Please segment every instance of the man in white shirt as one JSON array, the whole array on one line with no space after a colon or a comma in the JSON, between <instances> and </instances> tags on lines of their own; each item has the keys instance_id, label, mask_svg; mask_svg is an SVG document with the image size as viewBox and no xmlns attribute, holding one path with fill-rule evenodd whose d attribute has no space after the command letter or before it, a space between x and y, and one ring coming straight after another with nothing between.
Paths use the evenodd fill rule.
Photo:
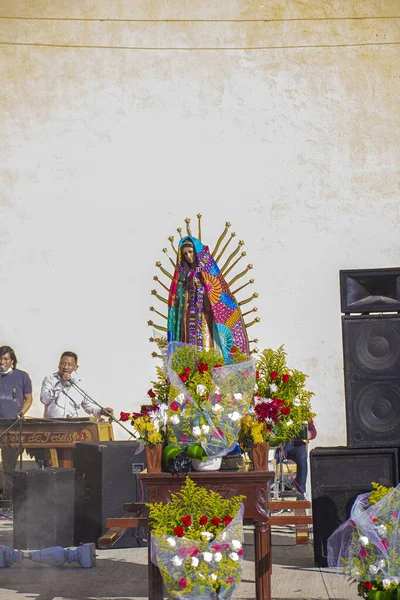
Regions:
<instances>
[{"instance_id":1,"label":"man in white shirt","mask_svg":"<svg viewBox=\"0 0 400 600\"><path fill-rule=\"evenodd\" d=\"M50 376L45 377L42 384L40 399L45 406L44 414L44 418L75 418L79 416L79 409L82 408L85 412L98 418L104 414L100 408L95 405L72 386L71 380L76 380L76 371L78 364L78 358L76 353L69 351L65 351L61 356L57 372ZM113 409L107 406L104 410L113 415Z\"/></svg>"}]
</instances>

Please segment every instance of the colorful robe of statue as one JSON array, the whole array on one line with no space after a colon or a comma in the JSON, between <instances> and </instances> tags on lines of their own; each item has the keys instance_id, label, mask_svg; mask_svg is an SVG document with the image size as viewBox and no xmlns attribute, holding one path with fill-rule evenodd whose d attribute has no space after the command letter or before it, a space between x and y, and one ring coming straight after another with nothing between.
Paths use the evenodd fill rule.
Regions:
<instances>
[{"instance_id":1,"label":"colorful robe of statue","mask_svg":"<svg viewBox=\"0 0 400 600\"><path fill-rule=\"evenodd\" d=\"M188 236L180 240L178 250L176 267L169 292L168 307L168 342L182 342L196 346L200 349L219 346L227 363L232 349L237 348L249 356L249 344L246 330L240 309L207 246L194 237ZM191 266L186 262L182 253L182 247L192 245L195 253L195 263Z\"/></svg>"}]
</instances>

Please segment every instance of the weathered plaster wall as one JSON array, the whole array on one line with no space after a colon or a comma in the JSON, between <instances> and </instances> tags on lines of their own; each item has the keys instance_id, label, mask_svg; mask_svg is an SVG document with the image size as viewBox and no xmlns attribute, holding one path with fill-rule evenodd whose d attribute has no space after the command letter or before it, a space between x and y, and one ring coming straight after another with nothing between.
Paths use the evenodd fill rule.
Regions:
<instances>
[{"instance_id":1,"label":"weathered plaster wall","mask_svg":"<svg viewBox=\"0 0 400 600\"><path fill-rule=\"evenodd\" d=\"M400 8L398 0L286 2L277 1L133 2L126 0L65 2L6 0L0 1L0 170L0 284L2 303L0 341L14 346L34 381L36 401L31 415L42 415L38 394L42 377L56 367L60 351L68 347L78 352L87 391L101 402L114 405L117 411L132 409L144 400L154 369L147 323L156 262L185 217L203 213L203 239L213 246L227 219L246 246L248 262L253 263L261 324L250 331L259 338L259 348L285 343L291 365L309 372L320 445L345 443L344 402L338 272L341 268L383 267L399 265L399 174Z\"/></svg>"}]
</instances>

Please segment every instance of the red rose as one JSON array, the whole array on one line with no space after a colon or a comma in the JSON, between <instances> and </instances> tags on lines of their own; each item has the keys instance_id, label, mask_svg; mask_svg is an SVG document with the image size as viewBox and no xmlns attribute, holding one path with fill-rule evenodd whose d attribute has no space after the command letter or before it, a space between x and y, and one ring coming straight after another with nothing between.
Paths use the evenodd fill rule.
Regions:
<instances>
[{"instance_id":1,"label":"red rose","mask_svg":"<svg viewBox=\"0 0 400 600\"><path fill-rule=\"evenodd\" d=\"M122 421L124 422L129 420L131 415L129 414L131 413L124 412L120 412L120 421Z\"/></svg>"},{"instance_id":2,"label":"red rose","mask_svg":"<svg viewBox=\"0 0 400 600\"><path fill-rule=\"evenodd\" d=\"M188 381L188 377L183 373L182 372L179 376L179 377L183 383L186 383Z\"/></svg>"},{"instance_id":3,"label":"red rose","mask_svg":"<svg viewBox=\"0 0 400 600\"><path fill-rule=\"evenodd\" d=\"M229 525L233 519L232 518L232 517L228 515L226 516L222 519L222 521L225 526L225 527Z\"/></svg>"},{"instance_id":4,"label":"red rose","mask_svg":"<svg viewBox=\"0 0 400 600\"><path fill-rule=\"evenodd\" d=\"M179 584L181 588L186 588L187 586L187 582L186 578L182 578L179 580Z\"/></svg>"},{"instance_id":5,"label":"red rose","mask_svg":"<svg viewBox=\"0 0 400 600\"><path fill-rule=\"evenodd\" d=\"M236 353L238 350L238 348L233 346L232 345L230 352L232 353Z\"/></svg>"},{"instance_id":6,"label":"red rose","mask_svg":"<svg viewBox=\"0 0 400 600\"><path fill-rule=\"evenodd\" d=\"M260 373L257 369L255 375L256 379L259 379L260 377Z\"/></svg>"},{"instance_id":7,"label":"red rose","mask_svg":"<svg viewBox=\"0 0 400 600\"><path fill-rule=\"evenodd\" d=\"M184 368L183 373L188 377L189 377L191 373L191 369L187 367L188 368Z\"/></svg>"},{"instance_id":8,"label":"red rose","mask_svg":"<svg viewBox=\"0 0 400 600\"><path fill-rule=\"evenodd\" d=\"M142 416L141 413L135 412L133 414L132 412L132 417L133 419L137 419L137 418Z\"/></svg>"},{"instance_id":9,"label":"red rose","mask_svg":"<svg viewBox=\"0 0 400 600\"><path fill-rule=\"evenodd\" d=\"M200 517L199 521L200 525L206 525L208 521L208 517L203 515L203 516Z\"/></svg>"},{"instance_id":10,"label":"red rose","mask_svg":"<svg viewBox=\"0 0 400 600\"><path fill-rule=\"evenodd\" d=\"M220 517L214 516L211 521L212 525L217 526L218 526L221 521Z\"/></svg>"},{"instance_id":11,"label":"red rose","mask_svg":"<svg viewBox=\"0 0 400 600\"><path fill-rule=\"evenodd\" d=\"M173 530L177 537L183 537L184 535L184 530L183 526L175 526Z\"/></svg>"},{"instance_id":12,"label":"red rose","mask_svg":"<svg viewBox=\"0 0 400 600\"><path fill-rule=\"evenodd\" d=\"M276 404L278 407L282 407L284 404L284 400L279 399L275 399L276 403Z\"/></svg>"},{"instance_id":13,"label":"red rose","mask_svg":"<svg viewBox=\"0 0 400 600\"><path fill-rule=\"evenodd\" d=\"M242 376L246 379L248 378L250 374L249 370L245 370L242 374Z\"/></svg>"},{"instance_id":14,"label":"red rose","mask_svg":"<svg viewBox=\"0 0 400 600\"><path fill-rule=\"evenodd\" d=\"M277 379L278 373L277 371L273 371L270 373L270 377L274 382Z\"/></svg>"},{"instance_id":15,"label":"red rose","mask_svg":"<svg viewBox=\"0 0 400 600\"><path fill-rule=\"evenodd\" d=\"M288 383L289 381L289 376L290 378L289 374L284 373L283 375L282 373L282 382L284 383Z\"/></svg>"},{"instance_id":16,"label":"red rose","mask_svg":"<svg viewBox=\"0 0 400 600\"><path fill-rule=\"evenodd\" d=\"M223 396L221 395L223 394L214 394L214 398L215 402L219 403L220 402L221 402Z\"/></svg>"},{"instance_id":17,"label":"red rose","mask_svg":"<svg viewBox=\"0 0 400 600\"><path fill-rule=\"evenodd\" d=\"M152 389L149 389L147 393L150 398L155 398L156 396L156 394L154 393Z\"/></svg>"},{"instance_id":18,"label":"red rose","mask_svg":"<svg viewBox=\"0 0 400 600\"><path fill-rule=\"evenodd\" d=\"M179 404L175 401L170 404L170 409L175 412L177 412L179 409Z\"/></svg>"},{"instance_id":19,"label":"red rose","mask_svg":"<svg viewBox=\"0 0 400 600\"><path fill-rule=\"evenodd\" d=\"M200 363L199 367L198 368L199 372L202 374L208 371L209 370L209 366L205 363Z\"/></svg>"},{"instance_id":20,"label":"red rose","mask_svg":"<svg viewBox=\"0 0 400 600\"><path fill-rule=\"evenodd\" d=\"M239 549L237 552L237 553L239 556L243 556L244 552L243 553L243 549Z\"/></svg>"},{"instance_id":21,"label":"red rose","mask_svg":"<svg viewBox=\"0 0 400 600\"><path fill-rule=\"evenodd\" d=\"M291 410L290 407L286 406L282 406L281 410L281 414L283 415L287 415L290 414Z\"/></svg>"},{"instance_id":22,"label":"red rose","mask_svg":"<svg viewBox=\"0 0 400 600\"><path fill-rule=\"evenodd\" d=\"M219 368L223 366L223 365L220 364L216 364L214 368Z\"/></svg>"},{"instance_id":23,"label":"red rose","mask_svg":"<svg viewBox=\"0 0 400 600\"><path fill-rule=\"evenodd\" d=\"M191 516L189 515L185 515L187 516L181 517L181 520L186 527L187 527L191 526L192 522Z\"/></svg>"},{"instance_id":24,"label":"red rose","mask_svg":"<svg viewBox=\"0 0 400 600\"><path fill-rule=\"evenodd\" d=\"M374 585L370 582L364 582L363 585L364 589L371 590L373 586Z\"/></svg>"}]
</instances>

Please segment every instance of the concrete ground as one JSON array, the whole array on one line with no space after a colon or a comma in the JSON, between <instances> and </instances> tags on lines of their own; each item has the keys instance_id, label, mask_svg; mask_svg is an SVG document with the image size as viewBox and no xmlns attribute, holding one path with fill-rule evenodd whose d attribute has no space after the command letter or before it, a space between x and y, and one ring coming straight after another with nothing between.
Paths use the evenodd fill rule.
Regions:
<instances>
[{"instance_id":1,"label":"concrete ground","mask_svg":"<svg viewBox=\"0 0 400 600\"><path fill-rule=\"evenodd\" d=\"M56 568L25 561L21 564L0 570L0 600L140 600L148 597L147 566L147 548L126 548L122 549L97 550L96 568L84 569L75 563L61 568ZM358 598L355 586L350 586L344 577L333 574L331 570L314 567L312 544L295 546L294 528L289 527L276 527L273 531L273 557L272 596L273 600L354 600ZM255 599L254 574L254 552L252 531L247 530L245 534L245 556L242 582L236 596L237 599ZM0 543L12 547L12 518L0 515Z\"/></svg>"}]
</instances>

